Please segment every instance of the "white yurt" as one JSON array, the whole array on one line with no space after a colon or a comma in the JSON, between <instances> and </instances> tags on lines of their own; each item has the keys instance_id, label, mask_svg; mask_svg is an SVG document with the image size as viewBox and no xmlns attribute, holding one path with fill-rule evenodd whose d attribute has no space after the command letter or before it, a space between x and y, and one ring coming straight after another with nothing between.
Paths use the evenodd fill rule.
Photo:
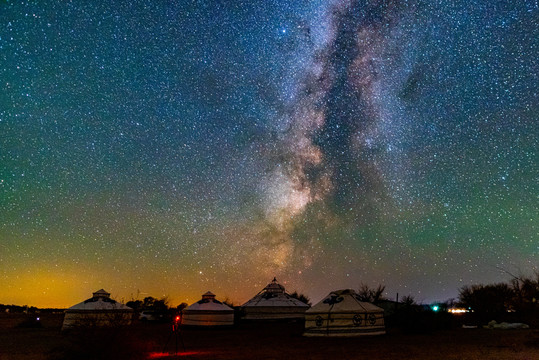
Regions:
<instances>
[{"instance_id":1,"label":"white yurt","mask_svg":"<svg viewBox=\"0 0 539 360\"><path fill-rule=\"evenodd\" d=\"M110 298L110 293L101 289L93 293L92 297L67 309L65 313L62 329L63 330L79 327L104 326L121 326L130 325L133 317L133 309Z\"/></svg>"},{"instance_id":2,"label":"white yurt","mask_svg":"<svg viewBox=\"0 0 539 360\"><path fill-rule=\"evenodd\" d=\"M346 289L332 292L321 301L305 312L305 329L304 336L351 336L374 335L385 334L384 315L384 310L376 306L371 303L360 301L357 293L351 289Z\"/></svg>"},{"instance_id":3,"label":"white yurt","mask_svg":"<svg viewBox=\"0 0 539 360\"><path fill-rule=\"evenodd\" d=\"M234 310L230 307L215 299L216 295L209 291L202 295L202 299L183 310L182 321L182 325L205 326L213 326L234 325Z\"/></svg>"},{"instance_id":4,"label":"white yurt","mask_svg":"<svg viewBox=\"0 0 539 360\"><path fill-rule=\"evenodd\" d=\"M244 319L251 320L268 320L291 319L303 319L305 312L310 306L293 297L285 292L285 288L277 282L275 277L272 282L268 285L254 297L242 305L242 309L244 313Z\"/></svg>"}]
</instances>

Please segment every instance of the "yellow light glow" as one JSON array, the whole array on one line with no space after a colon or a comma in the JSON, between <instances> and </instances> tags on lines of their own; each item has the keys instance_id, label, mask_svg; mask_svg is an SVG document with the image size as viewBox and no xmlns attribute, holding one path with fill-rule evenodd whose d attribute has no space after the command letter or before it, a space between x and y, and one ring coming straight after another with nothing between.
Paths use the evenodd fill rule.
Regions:
<instances>
[{"instance_id":1,"label":"yellow light glow","mask_svg":"<svg viewBox=\"0 0 539 360\"><path fill-rule=\"evenodd\" d=\"M451 308L453 309L448 309L448 312L455 314L459 314L469 312L467 309L459 308Z\"/></svg>"}]
</instances>

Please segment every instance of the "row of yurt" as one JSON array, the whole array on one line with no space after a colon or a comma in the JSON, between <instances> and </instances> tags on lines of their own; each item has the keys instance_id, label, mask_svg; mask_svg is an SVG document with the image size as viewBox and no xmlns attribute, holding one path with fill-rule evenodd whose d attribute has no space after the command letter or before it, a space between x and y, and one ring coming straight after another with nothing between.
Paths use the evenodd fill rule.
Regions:
<instances>
[{"instance_id":1,"label":"row of yurt","mask_svg":"<svg viewBox=\"0 0 539 360\"><path fill-rule=\"evenodd\" d=\"M67 309L65 312L64 321L62 326L62 330L66 330L78 327L109 326L123 326L131 324L133 316L133 309L110 298L110 293L101 289L93 293L92 297Z\"/></svg>"},{"instance_id":2,"label":"row of yurt","mask_svg":"<svg viewBox=\"0 0 539 360\"><path fill-rule=\"evenodd\" d=\"M377 335L385 333L384 318L384 310L370 303L361 301L357 293L350 289L333 291L321 301L309 309L308 305L288 295L283 287L275 279L254 297L241 306L247 320L305 319L305 336L348 336ZM102 289L93 293L93 297L73 306L66 311L62 329L68 329L80 326L109 326L130 325L134 310L111 299L109 293ZM234 324L234 310L216 299L216 295L208 291L202 295L202 299L187 307L183 312L181 321L182 325L201 326L229 326Z\"/></svg>"}]
</instances>

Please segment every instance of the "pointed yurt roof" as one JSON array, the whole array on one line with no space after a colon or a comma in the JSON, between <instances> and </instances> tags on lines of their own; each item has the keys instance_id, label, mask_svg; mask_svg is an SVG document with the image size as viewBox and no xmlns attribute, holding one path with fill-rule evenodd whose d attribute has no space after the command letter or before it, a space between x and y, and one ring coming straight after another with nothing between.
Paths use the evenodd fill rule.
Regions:
<instances>
[{"instance_id":1,"label":"pointed yurt roof","mask_svg":"<svg viewBox=\"0 0 539 360\"><path fill-rule=\"evenodd\" d=\"M352 289L344 289L330 292L325 298L315 305L310 308L306 313L333 312L383 312L383 309L371 303L367 302L361 301L359 295Z\"/></svg>"},{"instance_id":2,"label":"pointed yurt roof","mask_svg":"<svg viewBox=\"0 0 539 360\"><path fill-rule=\"evenodd\" d=\"M110 293L109 293L103 289L100 289L93 293L93 297L100 297L98 296L106 297L110 298Z\"/></svg>"},{"instance_id":3,"label":"pointed yurt roof","mask_svg":"<svg viewBox=\"0 0 539 360\"><path fill-rule=\"evenodd\" d=\"M310 306L297 299L292 297L286 293L284 286L278 283L275 277L270 284L269 284L261 291L251 299L242 305L242 307L302 307L307 308Z\"/></svg>"},{"instance_id":4,"label":"pointed yurt roof","mask_svg":"<svg viewBox=\"0 0 539 360\"><path fill-rule=\"evenodd\" d=\"M202 299L198 301L187 307L184 311L188 312L191 311L227 311L232 312L233 310L232 308L214 298L217 296L210 291L208 291L202 295Z\"/></svg>"},{"instance_id":5,"label":"pointed yurt roof","mask_svg":"<svg viewBox=\"0 0 539 360\"><path fill-rule=\"evenodd\" d=\"M94 292L92 297L82 302L72 306L67 310L86 310L90 311L97 310L128 310L132 311L132 308L129 307L110 298L110 293L109 293L103 289L101 289L95 292Z\"/></svg>"}]
</instances>

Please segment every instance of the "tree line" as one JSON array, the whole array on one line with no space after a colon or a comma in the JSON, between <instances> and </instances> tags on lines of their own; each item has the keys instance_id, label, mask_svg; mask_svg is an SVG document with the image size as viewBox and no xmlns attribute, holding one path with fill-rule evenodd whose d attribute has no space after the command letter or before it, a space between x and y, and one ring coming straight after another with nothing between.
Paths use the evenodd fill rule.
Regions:
<instances>
[{"instance_id":1,"label":"tree line","mask_svg":"<svg viewBox=\"0 0 539 360\"><path fill-rule=\"evenodd\" d=\"M468 285L460 288L458 304L463 307L472 311L481 319L487 319L490 317L510 317L505 314L513 314L512 318L524 319L528 321L538 321L539 317L539 271L532 276L514 276L510 282L503 282L491 284Z\"/></svg>"}]
</instances>

